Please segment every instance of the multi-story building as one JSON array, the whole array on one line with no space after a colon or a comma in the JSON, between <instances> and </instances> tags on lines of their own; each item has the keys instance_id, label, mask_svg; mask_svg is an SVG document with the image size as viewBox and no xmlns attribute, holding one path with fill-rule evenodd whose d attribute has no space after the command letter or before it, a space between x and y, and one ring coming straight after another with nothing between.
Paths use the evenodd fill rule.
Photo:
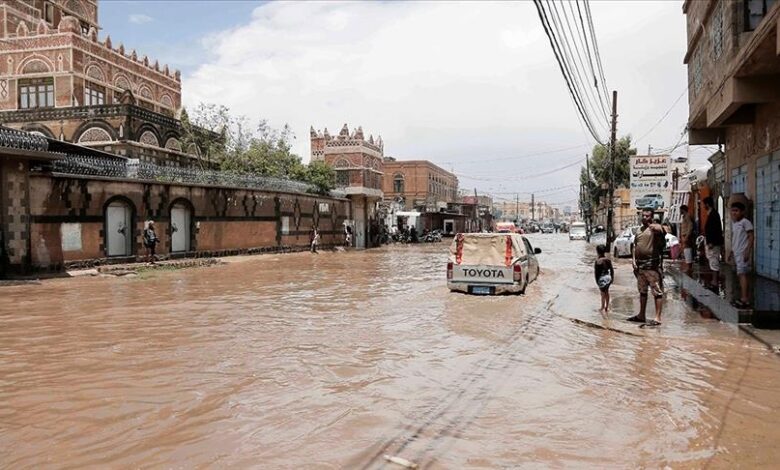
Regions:
<instances>
[{"instance_id":1,"label":"multi-story building","mask_svg":"<svg viewBox=\"0 0 780 470\"><path fill-rule=\"evenodd\" d=\"M94 147L114 153L147 161L177 165L188 165L198 153L197 147L183 148L182 128L176 117L181 105L181 84L180 73L112 42L110 36L100 39L98 35L98 0L0 0L0 88L0 122L10 127L40 134L47 137Z\"/></svg>"},{"instance_id":2,"label":"multi-story building","mask_svg":"<svg viewBox=\"0 0 780 470\"><path fill-rule=\"evenodd\" d=\"M436 212L446 209L449 204L455 203L458 199L458 178L453 174L426 160L397 160L391 157L385 157L384 164L383 190L385 198L401 203L405 210L417 210L423 212Z\"/></svg>"},{"instance_id":3,"label":"multi-story building","mask_svg":"<svg viewBox=\"0 0 780 470\"><path fill-rule=\"evenodd\" d=\"M780 281L780 167L780 41L780 0L686 0L682 7L687 19L687 52L684 60L688 67L689 120L689 143L693 145L710 144L723 146L723 153L717 155L716 166L719 181L714 182L721 207L727 208L729 198L742 193L753 205L748 217L755 222L755 268L759 275Z\"/></svg>"},{"instance_id":4,"label":"multi-story building","mask_svg":"<svg viewBox=\"0 0 780 470\"><path fill-rule=\"evenodd\" d=\"M323 161L335 169L337 189L345 194L352 202L353 215L349 223L353 226L355 247L364 248L379 245L380 221L377 215L377 203L381 201L383 196L382 187L383 181L384 145L380 135L375 141L371 134L366 140L361 126L351 132L345 123L337 136L331 136L325 127L322 132L310 127L311 161Z\"/></svg>"},{"instance_id":5,"label":"multi-story building","mask_svg":"<svg viewBox=\"0 0 780 470\"><path fill-rule=\"evenodd\" d=\"M519 201L514 202L510 201L505 201L496 207L502 213L501 217L505 220L516 221L523 221L534 220L539 221L556 220L560 220L561 216L560 209L549 204L543 201L535 201L534 203Z\"/></svg>"}]
</instances>

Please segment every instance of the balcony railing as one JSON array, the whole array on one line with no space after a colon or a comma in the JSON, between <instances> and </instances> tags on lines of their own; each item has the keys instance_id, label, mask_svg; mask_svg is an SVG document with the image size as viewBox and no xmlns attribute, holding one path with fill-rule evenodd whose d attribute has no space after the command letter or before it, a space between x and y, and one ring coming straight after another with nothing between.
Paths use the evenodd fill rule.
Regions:
<instances>
[{"instance_id":1,"label":"balcony railing","mask_svg":"<svg viewBox=\"0 0 780 470\"><path fill-rule=\"evenodd\" d=\"M99 157L75 155L67 155L66 158L52 162L51 171L55 173L83 176L92 176L109 178L132 179L165 183L191 184L242 188L271 191L298 193L312 193L315 188L307 183L281 178L233 173L215 170L163 166L131 159Z\"/></svg>"},{"instance_id":2,"label":"balcony railing","mask_svg":"<svg viewBox=\"0 0 780 470\"><path fill-rule=\"evenodd\" d=\"M147 122L171 128L180 128L180 122L173 118L135 105L123 104L111 104L107 105L84 106L61 108L35 108L0 112L0 122L30 122L53 121L73 119L106 118L122 116L128 116L137 118Z\"/></svg>"}]
</instances>

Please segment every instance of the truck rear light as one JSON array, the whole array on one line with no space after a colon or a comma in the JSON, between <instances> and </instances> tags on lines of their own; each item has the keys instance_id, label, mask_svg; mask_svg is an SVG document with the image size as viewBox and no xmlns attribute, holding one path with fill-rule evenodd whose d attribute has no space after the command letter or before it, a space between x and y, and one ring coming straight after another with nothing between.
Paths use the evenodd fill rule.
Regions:
<instances>
[{"instance_id":1,"label":"truck rear light","mask_svg":"<svg viewBox=\"0 0 780 470\"><path fill-rule=\"evenodd\" d=\"M448 262L447 265L447 279L450 280L452 279L453 275L453 264L452 262Z\"/></svg>"},{"instance_id":2,"label":"truck rear light","mask_svg":"<svg viewBox=\"0 0 780 470\"><path fill-rule=\"evenodd\" d=\"M518 263L513 265L513 279L515 282L519 282L521 280L522 276L522 266Z\"/></svg>"}]
</instances>

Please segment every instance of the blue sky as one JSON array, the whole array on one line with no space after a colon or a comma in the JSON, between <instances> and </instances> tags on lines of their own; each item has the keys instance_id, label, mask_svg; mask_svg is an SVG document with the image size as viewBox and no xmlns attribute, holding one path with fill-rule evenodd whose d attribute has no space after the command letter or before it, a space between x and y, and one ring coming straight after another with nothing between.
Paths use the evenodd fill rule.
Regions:
<instances>
[{"instance_id":1,"label":"blue sky","mask_svg":"<svg viewBox=\"0 0 780 470\"><path fill-rule=\"evenodd\" d=\"M182 100L189 109L201 102L227 105L234 115L246 115L253 123L263 119L277 129L288 123L296 136L292 149L308 161L310 126L337 132L345 122L352 129L361 125L366 135L383 135L385 154L402 159L426 159L456 173L462 186L500 194L520 192L523 199L532 192L578 182L579 167L572 162L582 161L594 142L584 132L531 1L388 1L289 1L285 2L160 0L148 1L103 0L99 3L102 37L109 33L113 42L182 72ZM686 48L686 25L679 1L638 1L592 1L594 22L609 89L619 90L618 135L632 134L641 154L650 145L659 150L679 143L688 116L687 99L680 99L688 81L683 58ZM548 195L548 202L574 204L576 188ZM711 148L690 155L695 165L705 162ZM544 176L526 178L530 171ZM601 122L604 136L608 122ZM674 153L685 154L685 146Z\"/></svg>"},{"instance_id":2,"label":"blue sky","mask_svg":"<svg viewBox=\"0 0 780 470\"><path fill-rule=\"evenodd\" d=\"M220 1L114 0L99 1L99 21L102 28L101 36L110 35L115 46L122 42L127 50L135 49L140 56L147 55L152 60L159 60L161 64L168 64L171 69L180 69L184 75L188 75L207 59L208 52L202 45L203 38L249 21L252 11L263 2L222 0Z\"/></svg>"}]
</instances>

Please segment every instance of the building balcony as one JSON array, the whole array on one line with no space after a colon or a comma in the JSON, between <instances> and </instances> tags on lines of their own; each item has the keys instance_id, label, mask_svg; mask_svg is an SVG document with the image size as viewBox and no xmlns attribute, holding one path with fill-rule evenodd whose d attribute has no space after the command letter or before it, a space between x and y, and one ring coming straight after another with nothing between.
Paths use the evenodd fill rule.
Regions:
<instances>
[{"instance_id":1,"label":"building balcony","mask_svg":"<svg viewBox=\"0 0 780 470\"><path fill-rule=\"evenodd\" d=\"M70 107L60 108L36 108L7 111L0 111L0 122L7 123L38 122L69 120L78 120L95 119L127 116L169 128L180 128L180 121L172 117L161 114L136 105L128 104L109 104L103 105Z\"/></svg>"}]
</instances>

